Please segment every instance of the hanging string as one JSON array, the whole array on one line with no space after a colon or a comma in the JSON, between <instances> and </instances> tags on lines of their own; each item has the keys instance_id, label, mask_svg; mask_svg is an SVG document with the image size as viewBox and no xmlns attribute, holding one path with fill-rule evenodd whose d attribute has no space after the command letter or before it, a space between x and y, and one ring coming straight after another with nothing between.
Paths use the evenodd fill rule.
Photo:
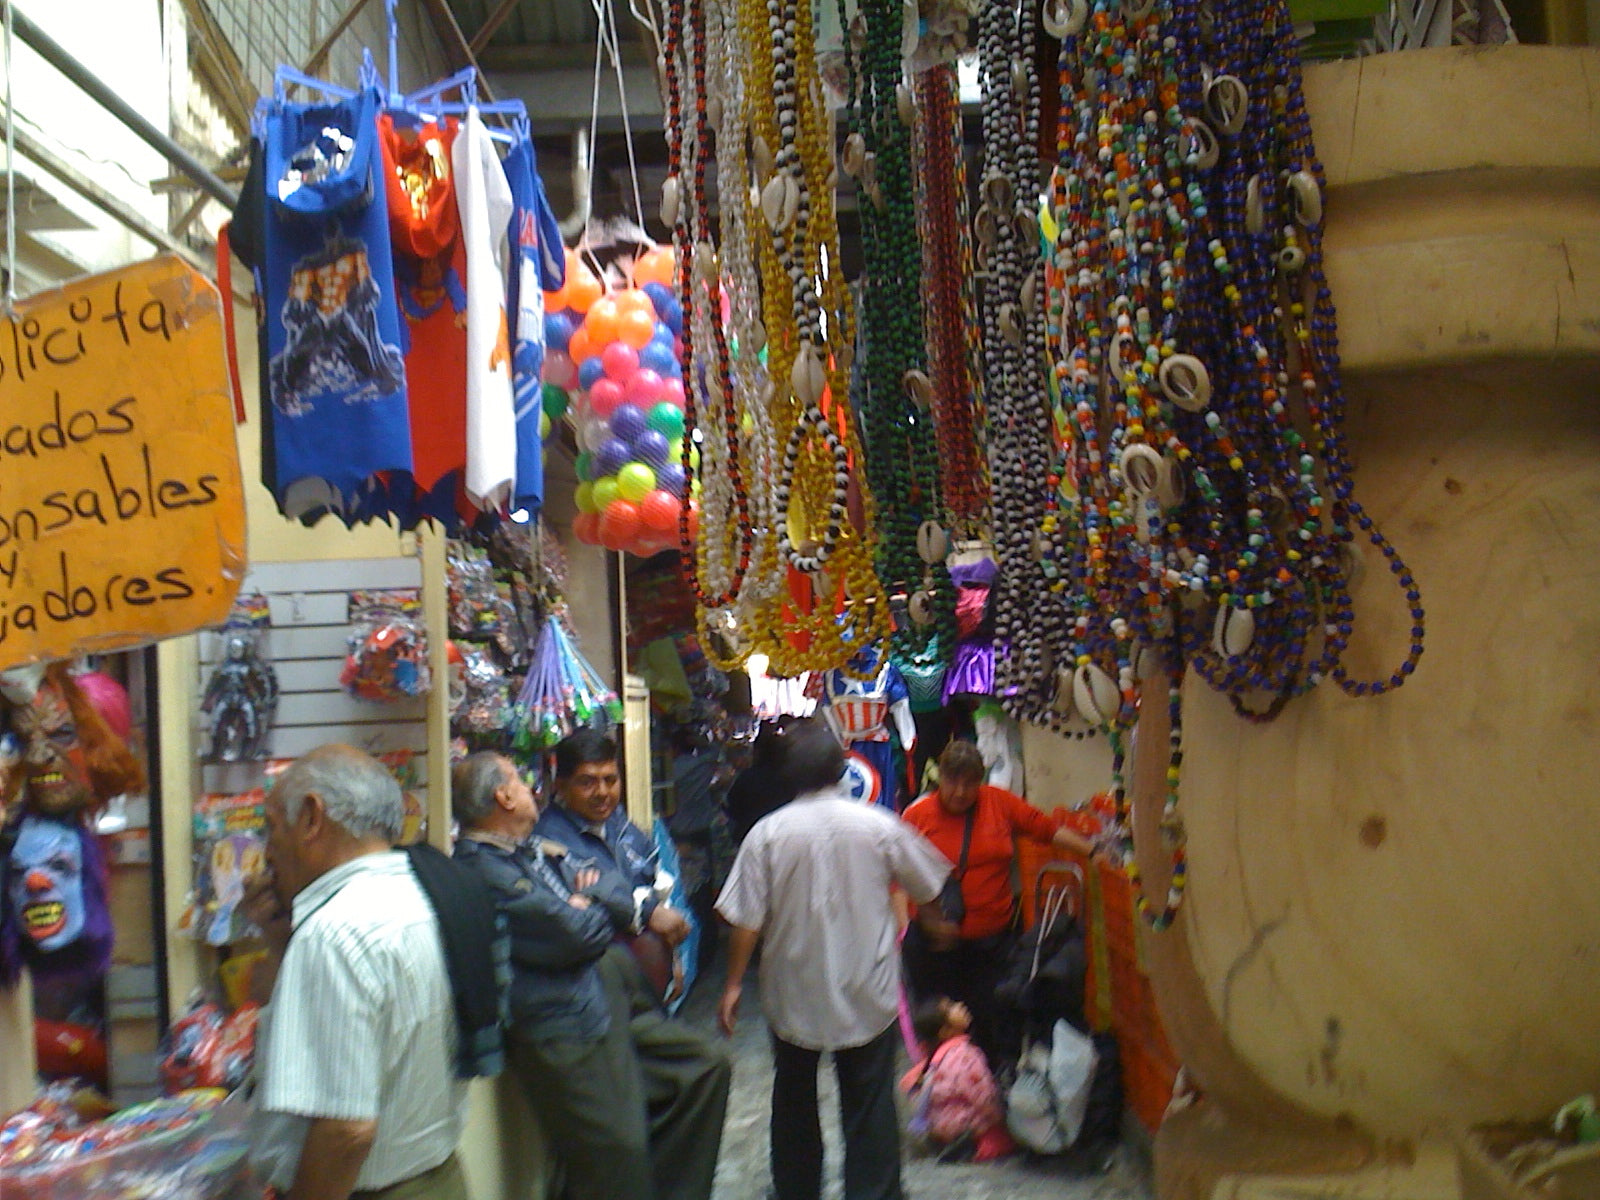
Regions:
<instances>
[{"instance_id":1,"label":"hanging string","mask_svg":"<svg viewBox=\"0 0 1600 1200\"><path fill-rule=\"evenodd\" d=\"M5 74L6 218L6 276L4 296L5 316L9 318L14 312L16 301L16 219L14 159L15 155L12 52L13 48L13 0L4 0L4 47L3 51Z\"/></svg>"},{"instance_id":2,"label":"hanging string","mask_svg":"<svg viewBox=\"0 0 1600 1200\"><path fill-rule=\"evenodd\" d=\"M598 111L599 72L602 51L607 53L612 63L618 91L619 109L625 137L636 216L640 228L645 229L645 218L639 186L637 163L635 157L615 12L612 0L590 0L598 22L595 91L593 101L591 124L591 141L593 142Z\"/></svg>"}]
</instances>

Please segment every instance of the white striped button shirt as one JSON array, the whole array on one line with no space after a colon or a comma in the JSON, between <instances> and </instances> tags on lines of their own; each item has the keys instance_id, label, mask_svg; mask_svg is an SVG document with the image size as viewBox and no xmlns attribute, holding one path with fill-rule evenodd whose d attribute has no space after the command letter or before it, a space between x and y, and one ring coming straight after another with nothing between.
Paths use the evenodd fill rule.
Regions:
<instances>
[{"instance_id":1,"label":"white striped button shirt","mask_svg":"<svg viewBox=\"0 0 1600 1200\"><path fill-rule=\"evenodd\" d=\"M357 1179L356 1190L374 1190L406 1180L437 1166L454 1150L465 1122L466 1085L455 1078L453 1003L436 918L403 853L391 851L358 858L317 878L296 897L293 907L294 931L260 1029L257 1105L262 1109L252 1154L261 1173L280 1190L291 1186L311 1118L378 1121L375 1141Z\"/></svg>"}]
</instances>

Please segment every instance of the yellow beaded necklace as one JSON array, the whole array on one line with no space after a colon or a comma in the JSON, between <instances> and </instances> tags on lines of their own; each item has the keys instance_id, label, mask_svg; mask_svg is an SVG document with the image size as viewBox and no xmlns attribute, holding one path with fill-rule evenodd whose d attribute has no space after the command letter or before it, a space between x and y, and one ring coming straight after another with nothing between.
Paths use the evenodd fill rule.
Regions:
<instances>
[{"instance_id":1,"label":"yellow beaded necklace","mask_svg":"<svg viewBox=\"0 0 1600 1200\"><path fill-rule=\"evenodd\" d=\"M849 295L840 271L831 126L817 71L810 2L739 0L739 27L744 44L745 93L763 221L754 220L767 340L771 426L781 443L803 425L808 427L792 453L792 475L778 482L780 505L773 513L788 537L766 539L757 571L784 574L793 561L810 568L811 589L775 588L757 609L749 644L768 655L773 672L783 675L842 667L865 645L884 647L890 632L890 611L873 568L875 508L865 486L860 488L864 534L842 513L837 492L841 477L860 461L860 449L847 404L853 321ZM827 382L832 402L822 403L819 375Z\"/></svg>"}]
</instances>

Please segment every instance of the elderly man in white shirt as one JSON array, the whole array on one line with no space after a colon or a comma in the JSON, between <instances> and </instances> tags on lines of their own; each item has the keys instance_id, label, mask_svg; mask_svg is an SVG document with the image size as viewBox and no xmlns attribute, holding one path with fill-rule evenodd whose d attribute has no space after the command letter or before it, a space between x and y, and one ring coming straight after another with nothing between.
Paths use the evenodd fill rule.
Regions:
<instances>
[{"instance_id":1,"label":"elderly man in white shirt","mask_svg":"<svg viewBox=\"0 0 1600 1200\"><path fill-rule=\"evenodd\" d=\"M921 834L881 808L849 799L841 787L844 751L826 724L809 718L785 732L780 770L797 798L759 821L744 841L715 908L732 924L727 981L719 1009L719 1023L729 1035L734 1030L744 974L758 941L764 941L759 992L774 1045L771 1133L772 1174L778 1200L818 1200L821 1194L823 1149L817 1106L817 1073L822 1052L831 1052L838 1081L845 1139L844 1200L898 1200L902 1196L899 1129L894 1090L900 968L891 885L898 883L917 904L936 898L952 866Z\"/></svg>"},{"instance_id":2,"label":"elderly man in white shirt","mask_svg":"<svg viewBox=\"0 0 1600 1200\"><path fill-rule=\"evenodd\" d=\"M468 1192L455 1152L465 1117L466 1089L456 1077L453 999L436 916L403 854L392 849L400 834L404 806L397 783L377 760L349 746L328 745L308 753L283 773L266 802L271 895L257 890L253 900L271 940L288 941L260 1033L258 1106L262 1113L252 1154L258 1170L284 1200L467 1200Z\"/></svg>"}]
</instances>

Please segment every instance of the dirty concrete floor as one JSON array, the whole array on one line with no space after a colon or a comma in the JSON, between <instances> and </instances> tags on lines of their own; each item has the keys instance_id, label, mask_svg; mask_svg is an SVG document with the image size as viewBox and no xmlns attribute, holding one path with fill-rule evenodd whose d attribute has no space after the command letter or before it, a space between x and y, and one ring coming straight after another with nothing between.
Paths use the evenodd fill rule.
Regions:
<instances>
[{"instance_id":1,"label":"dirty concrete floor","mask_svg":"<svg viewBox=\"0 0 1600 1200\"><path fill-rule=\"evenodd\" d=\"M903 1174L907 1200L1152 1200L1153 1194L1144 1155L1124 1145L1113 1153L1107 1171L1093 1171L1084 1164L1055 1159L1013 1159L981 1165L941 1165L932 1160L907 1157ZM772 1064L767 1028L761 1016L754 965L745 982L736 1034L733 1040L734 1078L712 1200L766 1200L770 1183L768 1144ZM840 1200L842 1163L836 1092L831 1071L824 1065L820 1087L826 1155L824 1200ZM682 1010L682 1018L702 1029L715 1033L715 1012L723 981L724 954L719 953L707 974L696 983Z\"/></svg>"}]
</instances>

